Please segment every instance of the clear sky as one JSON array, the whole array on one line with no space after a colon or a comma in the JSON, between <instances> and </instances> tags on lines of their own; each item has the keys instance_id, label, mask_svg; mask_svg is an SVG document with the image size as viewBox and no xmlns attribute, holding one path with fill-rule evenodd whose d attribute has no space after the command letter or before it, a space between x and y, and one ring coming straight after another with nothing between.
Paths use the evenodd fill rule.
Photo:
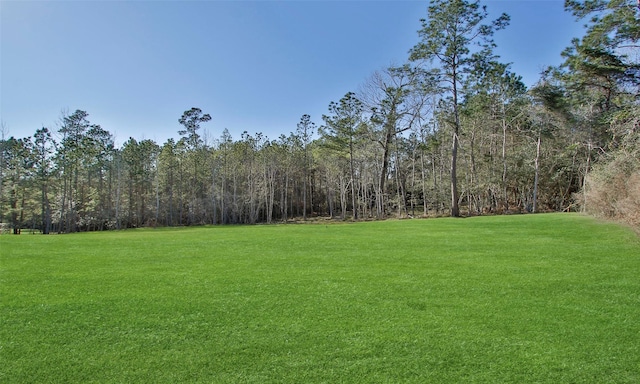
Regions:
<instances>
[{"instance_id":1,"label":"clear sky","mask_svg":"<svg viewBox=\"0 0 640 384\"><path fill-rule=\"evenodd\" d=\"M0 118L9 136L28 137L43 125L57 132L62 112L80 109L89 112L89 120L114 134L119 145L129 138L152 139L161 144L171 137L178 138L178 120L185 110L198 106L213 119L202 126L216 139L226 127L237 140L243 131L265 133L271 140L294 131L302 115L307 113L318 126L331 101L338 101L347 91L355 91L374 71L407 61L408 52L418 41L419 20L426 17L427 1L58 1L0 0ZM511 26L496 33L497 52L530 87L538 80L541 68L561 63L560 53L573 39L582 35L581 23L563 10L563 0L491 0L482 2L494 18L504 11L511 16Z\"/></svg>"}]
</instances>

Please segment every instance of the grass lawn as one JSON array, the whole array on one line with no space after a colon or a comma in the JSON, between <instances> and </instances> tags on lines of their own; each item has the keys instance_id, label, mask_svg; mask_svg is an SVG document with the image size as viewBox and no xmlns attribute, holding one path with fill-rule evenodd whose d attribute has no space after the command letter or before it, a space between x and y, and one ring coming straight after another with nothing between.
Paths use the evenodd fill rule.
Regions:
<instances>
[{"instance_id":1,"label":"grass lawn","mask_svg":"<svg viewBox=\"0 0 640 384\"><path fill-rule=\"evenodd\" d=\"M0 236L0 383L108 383L286 383L640 383L640 240L631 230L575 214L530 215L331 224L205 227L176 229L153 229L43 236Z\"/></svg>"}]
</instances>

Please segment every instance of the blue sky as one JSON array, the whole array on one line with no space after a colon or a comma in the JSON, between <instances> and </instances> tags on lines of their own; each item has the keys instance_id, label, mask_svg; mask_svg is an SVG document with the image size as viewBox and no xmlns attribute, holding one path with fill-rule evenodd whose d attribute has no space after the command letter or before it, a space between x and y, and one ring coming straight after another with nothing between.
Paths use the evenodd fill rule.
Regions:
<instances>
[{"instance_id":1,"label":"blue sky","mask_svg":"<svg viewBox=\"0 0 640 384\"><path fill-rule=\"evenodd\" d=\"M426 17L427 1L30 1L3 1L0 6L0 117L8 134L18 137L30 136L43 125L57 132L62 111L87 110L91 122L100 125L115 135L117 143L123 143L131 136L137 139L152 139L161 144L171 137L178 138L178 120L185 110L197 106L213 117L204 127L216 139L226 127L237 140L243 131L264 133L271 139L294 132L302 114L309 114L319 126L329 103L358 88L374 71L405 62L409 51L418 41L419 20ZM582 35L581 24L564 11L562 0L494 0L482 2L494 18L504 11L511 16L511 25L496 34L497 52L530 87L538 80L541 68L561 63L560 53L573 39Z\"/></svg>"}]
</instances>

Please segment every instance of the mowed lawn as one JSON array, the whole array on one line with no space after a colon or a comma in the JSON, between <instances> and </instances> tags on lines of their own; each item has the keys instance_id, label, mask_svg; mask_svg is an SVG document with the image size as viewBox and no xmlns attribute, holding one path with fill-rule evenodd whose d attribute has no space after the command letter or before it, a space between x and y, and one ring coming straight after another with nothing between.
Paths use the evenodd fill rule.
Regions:
<instances>
[{"instance_id":1,"label":"mowed lawn","mask_svg":"<svg viewBox=\"0 0 640 384\"><path fill-rule=\"evenodd\" d=\"M640 240L631 230L575 214L534 215L369 222L362 223L209 227L126 231L43 236L0 236L0 383L434 383L640 383Z\"/></svg>"}]
</instances>

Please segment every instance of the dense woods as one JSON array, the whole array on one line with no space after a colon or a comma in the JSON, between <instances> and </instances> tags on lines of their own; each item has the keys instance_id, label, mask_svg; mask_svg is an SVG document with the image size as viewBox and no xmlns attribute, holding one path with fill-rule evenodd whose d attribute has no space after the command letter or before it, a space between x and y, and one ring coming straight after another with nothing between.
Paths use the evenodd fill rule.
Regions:
<instances>
[{"instance_id":1,"label":"dense woods","mask_svg":"<svg viewBox=\"0 0 640 384\"><path fill-rule=\"evenodd\" d=\"M586 33L563 52L564 64L545 70L537 84L528 90L511 67L493 53L493 33L509 26L508 14L488 21L486 10L479 2L432 0L406 64L373 73L358 90L349 91L339 100L329 101L325 116L303 115L291 132L272 139L259 132L233 137L226 129L215 134L215 112L191 108L176 118L177 138L160 143L132 138L116 147L112 134L91 119L89 111L77 110L62 116L57 128L41 127L27 138L0 137L0 219L6 231L37 230L45 234L152 226L253 223L268 223L319 217L347 220L374 218L580 210L640 226L640 4L635 0L565 1L566 9L587 24Z\"/></svg>"}]
</instances>

